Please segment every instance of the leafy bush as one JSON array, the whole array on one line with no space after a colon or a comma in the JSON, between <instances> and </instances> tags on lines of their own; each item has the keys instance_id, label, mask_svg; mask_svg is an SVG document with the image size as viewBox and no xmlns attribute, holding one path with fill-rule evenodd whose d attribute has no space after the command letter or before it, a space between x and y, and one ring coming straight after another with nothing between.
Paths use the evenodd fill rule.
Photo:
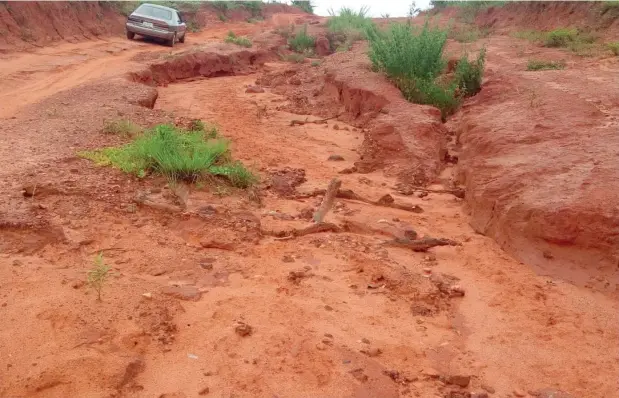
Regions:
<instances>
[{"instance_id":1,"label":"leafy bush","mask_svg":"<svg viewBox=\"0 0 619 398\"><path fill-rule=\"evenodd\" d=\"M110 165L118 168L125 172L135 174L141 178L150 172L164 175L173 181L182 180L193 181L205 174L209 174L225 176L233 185L243 188L248 187L256 181L256 177L241 164L237 162L231 162L227 141L222 139L205 139L205 130L210 135L209 129L191 131L180 130L170 125L158 125L130 143L120 147L114 147L88 152L79 153L81 156L92 160L101 165ZM201 128L198 123L191 128Z\"/></svg>"},{"instance_id":2,"label":"leafy bush","mask_svg":"<svg viewBox=\"0 0 619 398\"><path fill-rule=\"evenodd\" d=\"M310 14L314 14L314 8L310 1L304 0L292 0L291 5L301 9L302 10Z\"/></svg>"},{"instance_id":3,"label":"leafy bush","mask_svg":"<svg viewBox=\"0 0 619 398\"><path fill-rule=\"evenodd\" d=\"M482 48L477 58L474 62L470 62L467 56L464 56L459 60L456 68L454 77L461 94L465 96L472 96L476 94L481 90L485 61L486 49Z\"/></svg>"},{"instance_id":4,"label":"leafy bush","mask_svg":"<svg viewBox=\"0 0 619 398\"><path fill-rule=\"evenodd\" d=\"M616 56L619 56L619 42L612 42L606 44L607 48Z\"/></svg>"},{"instance_id":5,"label":"leafy bush","mask_svg":"<svg viewBox=\"0 0 619 398\"><path fill-rule=\"evenodd\" d=\"M127 137L131 137L136 135L140 133L142 129L139 126L132 122L127 120L118 120L114 121L108 121L104 123L103 132L106 134L119 135Z\"/></svg>"},{"instance_id":6,"label":"leafy bush","mask_svg":"<svg viewBox=\"0 0 619 398\"><path fill-rule=\"evenodd\" d=\"M241 37L237 37L235 33L231 31L229 31L227 37L225 38L225 42L230 43L231 43L244 47L248 47L246 48L252 47L253 44L252 44L251 40L246 37L242 36Z\"/></svg>"},{"instance_id":7,"label":"leafy bush","mask_svg":"<svg viewBox=\"0 0 619 398\"><path fill-rule=\"evenodd\" d=\"M576 29L561 28L553 30L547 33L544 43L545 47L567 47L570 43L575 41L578 35L578 31Z\"/></svg>"},{"instance_id":8,"label":"leafy bush","mask_svg":"<svg viewBox=\"0 0 619 398\"><path fill-rule=\"evenodd\" d=\"M315 37L307 34L307 25L304 25L302 29L293 36L288 41L290 48L297 52L301 53L307 51L305 50L313 49L315 44Z\"/></svg>"},{"instance_id":9,"label":"leafy bush","mask_svg":"<svg viewBox=\"0 0 619 398\"><path fill-rule=\"evenodd\" d=\"M447 38L447 32L438 27L432 27L427 20L422 28L406 24L392 24L386 32L379 34L375 32L368 35L370 42L368 54L375 70L383 71L396 85L400 89L407 100L417 103L433 105L440 109L443 120L458 109L463 97L475 95L481 88L485 59L485 48L481 51L477 59L471 63L466 56L459 61L451 81L441 83L438 78L444 70L446 65L443 54Z\"/></svg>"},{"instance_id":10,"label":"leafy bush","mask_svg":"<svg viewBox=\"0 0 619 398\"><path fill-rule=\"evenodd\" d=\"M551 70L559 70L565 68L565 63L562 61L555 61L533 60L529 60L527 66L528 71Z\"/></svg>"}]
</instances>

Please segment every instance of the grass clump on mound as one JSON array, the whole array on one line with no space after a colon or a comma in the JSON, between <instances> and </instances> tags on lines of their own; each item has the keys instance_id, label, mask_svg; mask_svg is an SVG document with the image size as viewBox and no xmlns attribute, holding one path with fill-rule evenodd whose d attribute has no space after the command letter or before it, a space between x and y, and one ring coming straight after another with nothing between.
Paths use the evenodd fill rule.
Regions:
<instances>
[{"instance_id":1,"label":"grass clump on mound","mask_svg":"<svg viewBox=\"0 0 619 398\"><path fill-rule=\"evenodd\" d=\"M142 130L139 126L132 122L128 120L115 120L113 121L107 121L104 123L103 132L105 134L118 135L128 137L132 137L142 132Z\"/></svg>"},{"instance_id":2,"label":"grass clump on mound","mask_svg":"<svg viewBox=\"0 0 619 398\"><path fill-rule=\"evenodd\" d=\"M162 174L172 181L184 180L193 182L204 176L211 175L221 176L227 179L235 187L246 188L257 182L256 176L247 169L242 163L231 161L228 141L217 138L212 138L214 128L206 129L199 123L194 123L191 130L183 130L170 125L158 125L124 146L105 148L98 150L79 153L82 157L92 160L100 165L110 165L128 173L143 177L149 173Z\"/></svg>"},{"instance_id":3,"label":"grass clump on mound","mask_svg":"<svg viewBox=\"0 0 619 398\"><path fill-rule=\"evenodd\" d=\"M561 61L553 61L535 60L533 59L528 61L527 66L527 71L551 70L560 70L565 68L565 62Z\"/></svg>"},{"instance_id":4,"label":"grass clump on mound","mask_svg":"<svg viewBox=\"0 0 619 398\"><path fill-rule=\"evenodd\" d=\"M315 43L315 37L308 34L307 31L307 25L304 25L302 29L288 39L288 44L292 50L296 52L301 53L312 51L314 47Z\"/></svg>"},{"instance_id":5,"label":"grass clump on mound","mask_svg":"<svg viewBox=\"0 0 619 398\"><path fill-rule=\"evenodd\" d=\"M371 32L368 36L370 43L370 48L368 54L375 70L384 72L396 85L400 89L407 100L415 103L432 105L441 110L441 116L443 120L458 109L464 97L475 95L481 88L485 59L485 49L481 50L476 60L471 63L466 55L460 59L453 76L444 80L441 75L445 69L446 63L443 54L448 35L447 31L437 27L432 27L427 20L421 28L407 24L392 24L386 32Z\"/></svg>"},{"instance_id":6,"label":"grass clump on mound","mask_svg":"<svg viewBox=\"0 0 619 398\"><path fill-rule=\"evenodd\" d=\"M248 48L253 46L252 41L246 37L242 36L241 37L237 36L234 32L230 31L229 31L225 39L226 44L227 43L231 43Z\"/></svg>"},{"instance_id":7,"label":"grass clump on mound","mask_svg":"<svg viewBox=\"0 0 619 398\"><path fill-rule=\"evenodd\" d=\"M328 11L331 15L327 22L328 33L328 37L332 51L345 51L351 48L352 44L356 41L367 39L369 34L377 32L376 26L370 17L367 16L369 9L365 6L356 11L348 7L341 7L337 13L332 10Z\"/></svg>"}]
</instances>

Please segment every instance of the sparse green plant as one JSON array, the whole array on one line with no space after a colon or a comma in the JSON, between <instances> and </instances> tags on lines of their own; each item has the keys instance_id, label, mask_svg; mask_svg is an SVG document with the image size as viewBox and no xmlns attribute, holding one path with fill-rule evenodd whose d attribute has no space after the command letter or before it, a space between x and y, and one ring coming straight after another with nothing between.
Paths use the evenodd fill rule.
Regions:
<instances>
[{"instance_id":1,"label":"sparse green plant","mask_svg":"<svg viewBox=\"0 0 619 398\"><path fill-rule=\"evenodd\" d=\"M219 14L218 16L219 20L223 22L227 22L228 21L228 17L227 16L223 14Z\"/></svg>"},{"instance_id":2,"label":"sparse green plant","mask_svg":"<svg viewBox=\"0 0 619 398\"><path fill-rule=\"evenodd\" d=\"M128 173L132 173L139 177L143 177L150 173L164 174L171 182L181 180L194 182L204 175L216 175L224 177L233 185L244 188L257 179L254 175L239 162L231 162L228 141L221 139L204 137L213 135L214 126L205 130L188 131L182 130L170 125L158 125L124 146L105 148L98 150L78 153L82 157L92 160L99 165L110 165Z\"/></svg>"},{"instance_id":3,"label":"sparse green plant","mask_svg":"<svg viewBox=\"0 0 619 398\"><path fill-rule=\"evenodd\" d=\"M311 1L305 0L291 0L291 5L301 9L302 10L310 14L314 14L314 7Z\"/></svg>"},{"instance_id":4,"label":"sparse green plant","mask_svg":"<svg viewBox=\"0 0 619 398\"><path fill-rule=\"evenodd\" d=\"M193 21L189 21L186 25L188 31L194 33L200 32L201 29L197 23L198 22Z\"/></svg>"},{"instance_id":5,"label":"sparse green plant","mask_svg":"<svg viewBox=\"0 0 619 398\"><path fill-rule=\"evenodd\" d=\"M104 287L110 275L111 268L105 264L102 251L95 258L93 267L88 271L87 278L87 282L91 288L95 290L97 294L97 300L102 302L101 294Z\"/></svg>"},{"instance_id":6,"label":"sparse green plant","mask_svg":"<svg viewBox=\"0 0 619 398\"><path fill-rule=\"evenodd\" d=\"M319 60L315 60L311 62L311 66L314 67L318 67L322 64L321 63Z\"/></svg>"},{"instance_id":7,"label":"sparse green plant","mask_svg":"<svg viewBox=\"0 0 619 398\"><path fill-rule=\"evenodd\" d=\"M548 32L545 38L544 45L547 47L568 47L569 44L575 41L578 35L578 30L574 29L564 28L561 28Z\"/></svg>"},{"instance_id":8,"label":"sparse green plant","mask_svg":"<svg viewBox=\"0 0 619 398\"><path fill-rule=\"evenodd\" d=\"M459 42L464 43L469 43L474 42L482 38L488 37L490 33L489 28L481 29L475 26L469 26L467 27L462 27L454 28L450 29L448 37Z\"/></svg>"},{"instance_id":9,"label":"sparse green plant","mask_svg":"<svg viewBox=\"0 0 619 398\"><path fill-rule=\"evenodd\" d=\"M286 39L288 39L293 35L295 28L295 24L291 24L287 26L278 26L273 32L281 36Z\"/></svg>"},{"instance_id":10,"label":"sparse green plant","mask_svg":"<svg viewBox=\"0 0 619 398\"><path fill-rule=\"evenodd\" d=\"M142 130L139 126L132 122L128 120L122 120L106 121L102 130L104 134L108 134L117 135L128 137L132 137L142 132Z\"/></svg>"},{"instance_id":11,"label":"sparse green plant","mask_svg":"<svg viewBox=\"0 0 619 398\"><path fill-rule=\"evenodd\" d=\"M533 59L528 61L527 66L527 71L551 70L560 70L565 68L565 61L553 61L537 60Z\"/></svg>"},{"instance_id":12,"label":"sparse green plant","mask_svg":"<svg viewBox=\"0 0 619 398\"><path fill-rule=\"evenodd\" d=\"M532 30L526 30L524 31L518 31L511 33L511 36L522 39L528 40L534 42L543 42L545 36L543 32Z\"/></svg>"},{"instance_id":13,"label":"sparse green plant","mask_svg":"<svg viewBox=\"0 0 619 398\"><path fill-rule=\"evenodd\" d=\"M379 17L387 19L388 18L390 18L390 14L388 13L384 13Z\"/></svg>"},{"instance_id":14,"label":"sparse green plant","mask_svg":"<svg viewBox=\"0 0 619 398\"><path fill-rule=\"evenodd\" d=\"M606 44L607 48L616 56L619 56L619 42L612 42Z\"/></svg>"},{"instance_id":15,"label":"sparse green plant","mask_svg":"<svg viewBox=\"0 0 619 398\"><path fill-rule=\"evenodd\" d=\"M230 43L231 43L244 47L248 47L246 48L252 47L252 43L251 40L246 37L242 36L236 36L235 32L229 31L225 39L225 42Z\"/></svg>"},{"instance_id":16,"label":"sparse green plant","mask_svg":"<svg viewBox=\"0 0 619 398\"><path fill-rule=\"evenodd\" d=\"M310 49L313 49L315 44L315 37L307 34L307 25L304 25L302 29L300 30L293 36L287 41L291 49L297 52L302 53Z\"/></svg>"}]
</instances>

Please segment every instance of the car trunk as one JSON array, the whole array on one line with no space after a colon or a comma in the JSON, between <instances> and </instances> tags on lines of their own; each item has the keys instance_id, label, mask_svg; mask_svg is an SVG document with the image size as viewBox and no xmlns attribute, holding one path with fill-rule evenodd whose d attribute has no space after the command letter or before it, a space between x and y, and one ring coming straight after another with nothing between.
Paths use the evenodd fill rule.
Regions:
<instances>
[{"instance_id":1,"label":"car trunk","mask_svg":"<svg viewBox=\"0 0 619 398\"><path fill-rule=\"evenodd\" d=\"M128 18L132 23L138 24L151 28L153 27L166 30L171 30L166 20L161 19L146 15L136 13L132 13Z\"/></svg>"}]
</instances>

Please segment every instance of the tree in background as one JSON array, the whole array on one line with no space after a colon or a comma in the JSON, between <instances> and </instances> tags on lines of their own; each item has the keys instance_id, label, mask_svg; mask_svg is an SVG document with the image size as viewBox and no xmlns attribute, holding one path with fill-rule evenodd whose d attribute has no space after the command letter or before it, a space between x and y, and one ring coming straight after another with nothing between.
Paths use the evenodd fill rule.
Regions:
<instances>
[{"instance_id":1,"label":"tree in background","mask_svg":"<svg viewBox=\"0 0 619 398\"><path fill-rule=\"evenodd\" d=\"M314 10L314 6L311 3L311 1L305 0L292 0L291 4L294 6L299 8L304 11L308 13L313 14Z\"/></svg>"}]
</instances>

